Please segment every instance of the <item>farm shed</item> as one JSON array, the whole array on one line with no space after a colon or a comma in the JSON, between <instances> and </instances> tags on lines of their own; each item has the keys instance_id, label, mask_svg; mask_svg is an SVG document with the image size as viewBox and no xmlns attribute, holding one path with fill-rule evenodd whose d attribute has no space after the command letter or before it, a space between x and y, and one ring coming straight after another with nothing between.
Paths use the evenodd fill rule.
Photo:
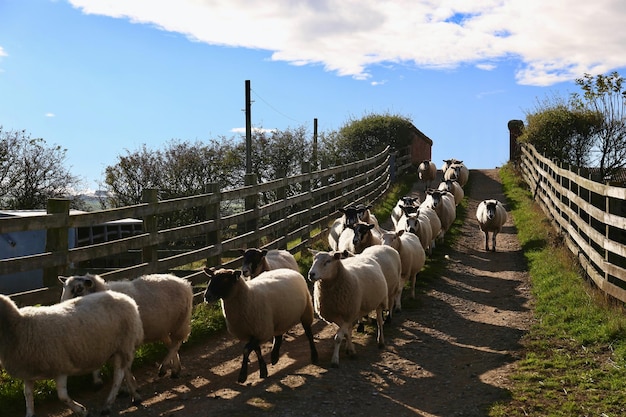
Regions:
<instances>
[{"instance_id":1,"label":"farm shed","mask_svg":"<svg viewBox=\"0 0 626 417\"><path fill-rule=\"evenodd\" d=\"M137 219L122 219L95 225L90 227L70 228L68 232L68 248L72 248L91 245L134 235L142 231L142 221ZM0 259L6 259L44 253L46 248L46 230L33 230L0 234ZM10 294L37 289L43 287L43 269L0 275L0 294ZM25 217L46 215L46 210L4 210L0 212L0 217ZM79 210L70 210L70 215L85 213Z\"/></svg>"},{"instance_id":2,"label":"farm shed","mask_svg":"<svg viewBox=\"0 0 626 417\"><path fill-rule=\"evenodd\" d=\"M414 126L413 126L409 134L410 136L410 144L411 162L417 166L421 161L428 160L432 160L432 149L433 141L427 136L422 132Z\"/></svg>"}]
</instances>

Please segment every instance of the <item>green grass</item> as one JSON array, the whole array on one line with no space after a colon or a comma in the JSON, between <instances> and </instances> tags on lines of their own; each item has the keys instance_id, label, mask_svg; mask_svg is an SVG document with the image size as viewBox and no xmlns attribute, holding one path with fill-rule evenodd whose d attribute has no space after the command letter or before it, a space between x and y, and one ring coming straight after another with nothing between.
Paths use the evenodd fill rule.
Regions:
<instances>
[{"instance_id":1,"label":"green grass","mask_svg":"<svg viewBox=\"0 0 626 417\"><path fill-rule=\"evenodd\" d=\"M622 305L607 298L585 278L577 263L533 200L531 192L508 164L500 170L504 188L528 265L535 301L535 323L523 340L525 352L512 377L511 401L493 405L489 415L493 417L516 416L596 416L613 417L626 415L626 315Z\"/></svg>"}]
</instances>

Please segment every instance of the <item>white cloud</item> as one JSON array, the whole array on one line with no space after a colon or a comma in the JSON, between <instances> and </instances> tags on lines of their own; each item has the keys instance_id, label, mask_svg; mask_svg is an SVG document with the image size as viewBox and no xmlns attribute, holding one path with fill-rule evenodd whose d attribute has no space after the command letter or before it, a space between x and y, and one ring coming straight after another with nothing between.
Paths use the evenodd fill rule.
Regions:
<instances>
[{"instance_id":1,"label":"white cloud","mask_svg":"<svg viewBox=\"0 0 626 417\"><path fill-rule=\"evenodd\" d=\"M48 112L49 113L45 113L45 117L52 118L56 116L54 113Z\"/></svg>"},{"instance_id":2,"label":"white cloud","mask_svg":"<svg viewBox=\"0 0 626 417\"><path fill-rule=\"evenodd\" d=\"M0 48L0 57L4 56L8 56L8 55L5 51L1 45Z\"/></svg>"},{"instance_id":3,"label":"white cloud","mask_svg":"<svg viewBox=\"0 0 626 417\"><path fill-rule=\"evenodd\" d=\"M495 69L496 67L497 66L493 64L483 63L482 64L478 64L475 66L479 69L487 71L491 71Z\"/></svg>"},{"instance_id":4,"label":"white cloud","mask_svg":"<svg viewBox=\"0 0 626 417\"><path fill-rule=\"evenodd\" d=\"M453 68L462 64L472 64L483 69L491 69L494 60L516 59L521 62L515 75L518 83L543 86L579 77L584 73L602 73L626 66L626 32L622 29L626 14L626 3L621 0L552 0L527 0L523 2L514 0L396 0L389 2L374 0L312 0L296 2L289 0L255 3L244 0L175 0L155 2L151 0L128 0L121 2L104 2L100 0L69 0L85 13L105 15L155 26L163 30L185 34L192 40L211 44L267 50L273 60L285 61L295 65L322 64L326 70L364 80L371 78L370 67L375 64L408 64L423 68Z\"/></svg>"}]
</instances>

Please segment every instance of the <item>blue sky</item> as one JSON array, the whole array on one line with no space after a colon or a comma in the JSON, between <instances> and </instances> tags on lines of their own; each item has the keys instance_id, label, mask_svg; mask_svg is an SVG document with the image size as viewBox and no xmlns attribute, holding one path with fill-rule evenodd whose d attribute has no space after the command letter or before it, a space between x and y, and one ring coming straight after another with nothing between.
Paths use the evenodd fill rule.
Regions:
<instances>
[{"instance_id":1,"label":"blue sky","mask_svg":"<svg viewBox=\"0 0 626 417\"><path fill-rule=\"evenodd\" d=\"M580 90L573 81L585 73L597 74L623 70L626 65L626 3L622 0L515 1L511 0L432 1L428 0L277 0L270 2L235 0L112 0L0 0L0 123L4 130L21 130L67 149L67 166L84 181L84 188L97 189L106 166L114 164L118 156L142 147L159 148L172 138L192 141L244 135L245 80L252 82L252 121L254 128L283 129L305 126L312 132L315 117L320 132L338 129L348 121L372 113L390 113L405 116L434 141L432 158L439 167L443 158L461 158L469 168L493 168L508 161L508 120L521 119L541 100L554 94L565 97Z\"/></svg>"}]
</instances>

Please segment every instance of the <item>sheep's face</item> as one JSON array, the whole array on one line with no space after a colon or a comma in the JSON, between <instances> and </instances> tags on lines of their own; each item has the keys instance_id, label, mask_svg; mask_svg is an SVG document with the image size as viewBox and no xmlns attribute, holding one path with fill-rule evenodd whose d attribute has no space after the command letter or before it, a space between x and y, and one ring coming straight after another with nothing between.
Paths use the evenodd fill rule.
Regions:
<instances>
[{"instance_id":1,"label":"sheep's face","mask_svg":"<svg viewBox=\"0 0 626 417\"><path fill-rule=\"evenodd\" d=\"M244 277L249 277L253 278L257 276L261 273L262 265L265 257L267 253L267 250L262 250L254 248L240 251L243 255L243 261L241 269Z\"/></svg>"},{"instance_id":2,"label":"sheep's face","mask_svg":"<svg viewBox=\"0 0 626 417\"><path fill-rule=\"evenodd\" d=\"M372 232L371 231L375 225L371 224L363 223L359 223L352 229L354 230L353 245L357 245L360 243L365 241Z\"/></svg>"},{"instance_id":3,"label":"sheep's face","mask_svg":"<svg viewBox=\"0 0 626 417\"><path fill-rule=\"evenodd\" d=\"M497 202L491 200L489 201L485 201L483 202L485 206L485 211L487 219L490 220L494 219L496 215L496 210Z\"/></svg>"},{"instance_id":4,"label":"sheep's face","mask_svg":"<svg viewBox=\"0 0 626 417\"><path fill-rule=\"evenodd\" d=\"M226 269L222 268L217 270L214 268L205 268L204 271L209 278L208 284L204 294L204 301L207 303L211 303L221 299L227 298L232 292L242 273L238 270Z\"/></svg>"},{"instance_id":5,"label":"sheep's face","mask_svg":"<svg viewBox=\"0 0 626 417\"><path fill-rule=\"evenodd\" d=\"M59 279L63 285L63 288L61 297L61 301L90 294L95 292L95 284L93 278L88 275L84 276L76 276L66 277L58 276Z\"/></svg>"},{"instance_id":6,"label":"sheep's face","mask_svg":"<svg viewBox=\"0 0 626 417\"><path fill-rule=\"evenodd\" d=\"M401 204L405 206L415 206L419 205L419 198L417 197L404 196L399 200L399 204Z\"/></svg>"},{"instance_id":7,"label":"sheep's face","mask_svg":"<svg viewBox=\"0 0 626 417\"><path fill-rule=\"evenodd\" d=\"M335 252L317 252L314 257L311 267L308 274L308 279L313 282L331 279L334 277L337 266L337 262L339 262L345 254L342 252L337 251Z\"/></svg>"},{"instance_id":8,"label":"sheep's face","mask_svg":"<svg viewBox=\"0 0 626 417\"><path fill-rule=\"evenodd\" d=\"M405 231L401 231L397 233L387 232L382 235L382 244L385 245L389 246L397 250L399 246L400 238L400 237L404 232Z\"/></svg>"},{"instance_id":9,"label":"sheep's face","mask_svg":"<svg viewBox=\"0 0 626 417\"><path fill-rule=\"evenodd\" d=\"M345 226L352 228L355 224L359 222L360 218L360 214L358 208L354 206L347 206L338 210L342 212L345 218Z\"/></svg>"},{"instance_id":10,"label":"sheep's face","mask_svg":"<svg viewBox=\"0 0 626 417\"><path fill-rule=\"evenodd\" d=\"M420 229L420 225L418 217L419 214L417 212L415 213L411 213L411 214L407 216L406 226L405 227L405 231L418 235Z\"/></svg>"}]
</instances>

